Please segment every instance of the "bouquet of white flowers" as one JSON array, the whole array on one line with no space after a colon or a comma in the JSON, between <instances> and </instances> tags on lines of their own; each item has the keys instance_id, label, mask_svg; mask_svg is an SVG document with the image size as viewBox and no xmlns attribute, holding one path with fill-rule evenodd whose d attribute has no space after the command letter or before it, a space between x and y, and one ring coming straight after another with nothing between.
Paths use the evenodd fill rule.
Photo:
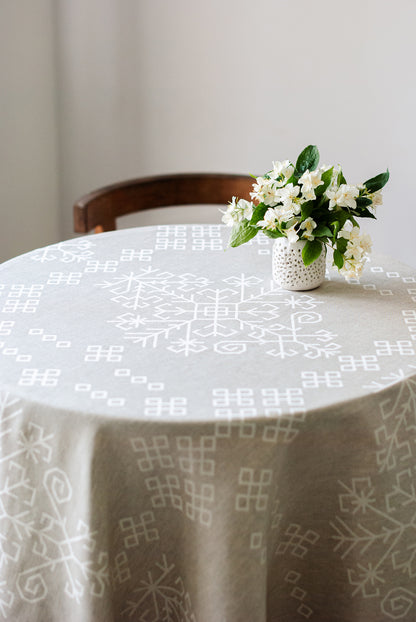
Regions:
<instances>
[{"instance_id":1,"label":"bouquet of white flowers","mask_svg":"<svg viewBox=\"0 0 416 622\"><path fill-rule=\"evenodd\" d=\"M286 237L290 243L302 239L306 241L302 251L303 262L307 267L320 256L324 245L333 249L333 263L346 278L359 277L371 248L370 235L361 234L357 218L375 218L376 207L382 204L381 190L389 180L389 170L358 185L348 185L340 166L319 166L319 153L316 146L310 145L301 152L294 166L289 160L273 162L273 169L261 177L256 178L251 195L252 202L233 197L222 219L225 224L233 227L229 246L236 247L250 240L260 231L272 238Z\"/></svg>"}]
</instances>

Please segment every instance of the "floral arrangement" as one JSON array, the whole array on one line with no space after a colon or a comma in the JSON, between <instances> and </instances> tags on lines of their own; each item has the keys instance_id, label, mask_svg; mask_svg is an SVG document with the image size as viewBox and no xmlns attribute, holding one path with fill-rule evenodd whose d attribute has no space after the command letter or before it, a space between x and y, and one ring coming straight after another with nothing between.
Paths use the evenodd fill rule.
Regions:
<instances>
[{"instance_id":1,"label":"floral arrangement","mask_svg":"<svg viewBox=\"0 0 416 622\"><path fill-rule=\"evenodd\" d=\"M367 234L361 234L357 218L375 218L376 207L382 204L381 190L389 180L389 170L358 185L348 185L340 166L319 166L319 152L316 146L310 145L301 152L294 166L289 160L273 162L273 169L261 177L256 178L251 195L252 201L233 197L222 219L225 224L233 227L229 246L236 247L250 240L260 231L270 238L286 237L290 243L305 239L302 251L303 264L310 265L319 257L325 245L333 250L333 263L346 278L358 278L371 250L371 237Z\"/></svg>"}]
</instances>

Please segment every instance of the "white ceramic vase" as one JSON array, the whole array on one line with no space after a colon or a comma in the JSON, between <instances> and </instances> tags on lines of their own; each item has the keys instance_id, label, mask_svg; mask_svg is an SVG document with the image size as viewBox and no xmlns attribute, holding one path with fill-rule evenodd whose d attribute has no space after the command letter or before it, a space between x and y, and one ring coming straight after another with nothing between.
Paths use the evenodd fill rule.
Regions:
<instances>
[{"instance_id":1,"label":"white ceramic vase","mask_svg":"<svg viewBox=\"0 0 416 622\"><path fill-rule=\"evenodd\" d=\"M288 238L282 237L275 240L273 247L272 267L273 275L273 279L283 288L288 290L297 291L309 290L319 287L325 279L326 263L326 248L324 245L320 256L310 266L305 266L302 259L302 250L306 242L305 240L299 240L294 243L289 243Z\"/></svg>"}]
</instances>

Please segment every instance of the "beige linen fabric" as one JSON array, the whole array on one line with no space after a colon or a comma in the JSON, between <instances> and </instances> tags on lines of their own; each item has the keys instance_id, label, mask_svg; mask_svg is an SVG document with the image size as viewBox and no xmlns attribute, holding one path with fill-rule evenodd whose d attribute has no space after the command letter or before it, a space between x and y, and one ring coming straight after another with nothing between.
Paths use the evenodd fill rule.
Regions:
<instances>
[{"instance_id":1,"label":"beige linen fabric","mask_svg":"<svg viewBox=\"0 0 416 622\"><path fill-rule=\"evenodd\" d=\"M416 378L416 276L413 270L388 258L374 257L360 281L347 283L331 269L323 286L310 292L286 292L271 281L271 241L259 236L242 248L225 250L228 230L214 224L133 229L73 240L30 253L0 266L0 620L42 622L150 621L235 622L315 621L376 622L416 619Z\"/></svg>"}]
</instances>

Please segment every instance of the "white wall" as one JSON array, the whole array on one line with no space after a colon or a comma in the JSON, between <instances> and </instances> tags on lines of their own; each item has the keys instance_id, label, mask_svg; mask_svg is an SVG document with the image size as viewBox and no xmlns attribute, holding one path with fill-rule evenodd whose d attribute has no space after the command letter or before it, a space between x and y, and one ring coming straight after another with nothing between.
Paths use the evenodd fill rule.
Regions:
<instances>
[{"instance_id":1,"label":"white wall","mask_svg":"<svg viewBox=\"0 0 416 622\"><path fill-rule=\"evenodd\" d=\"M414 161L416 92L414 67L416 8L415 0L351 0L347 3L330 0L258 0L254 3L243 0L122 0L61 0L56 2L59 128L60 132L60 198L63 239L72 236L72 204L79 195L103 184L138 175L195 170L263 173L274 159L294 158L310 142L318 145L324 163L342 163L347 180L355 184L390 167L391 177L377 223L362 222L363 229L372 232L375 251L391 254L416 267L416 247L413 233L416 223L416 208L412 190ZM212 218L219 219L215 209Z\"/></svg>"},{"instance_id":2,"label":"white wall","mask_svg":"<svg viewBox=\"0 0 416 622\"><path fill-rule=\"evenodd\" d=\"M54 35L52 19L52 0L1 0L0 7L0 219L0 262L28 250L59 240L61 233L59 229L60 212L59 207L56 114L55 102Z\"/></svg>"}]
</instances>

